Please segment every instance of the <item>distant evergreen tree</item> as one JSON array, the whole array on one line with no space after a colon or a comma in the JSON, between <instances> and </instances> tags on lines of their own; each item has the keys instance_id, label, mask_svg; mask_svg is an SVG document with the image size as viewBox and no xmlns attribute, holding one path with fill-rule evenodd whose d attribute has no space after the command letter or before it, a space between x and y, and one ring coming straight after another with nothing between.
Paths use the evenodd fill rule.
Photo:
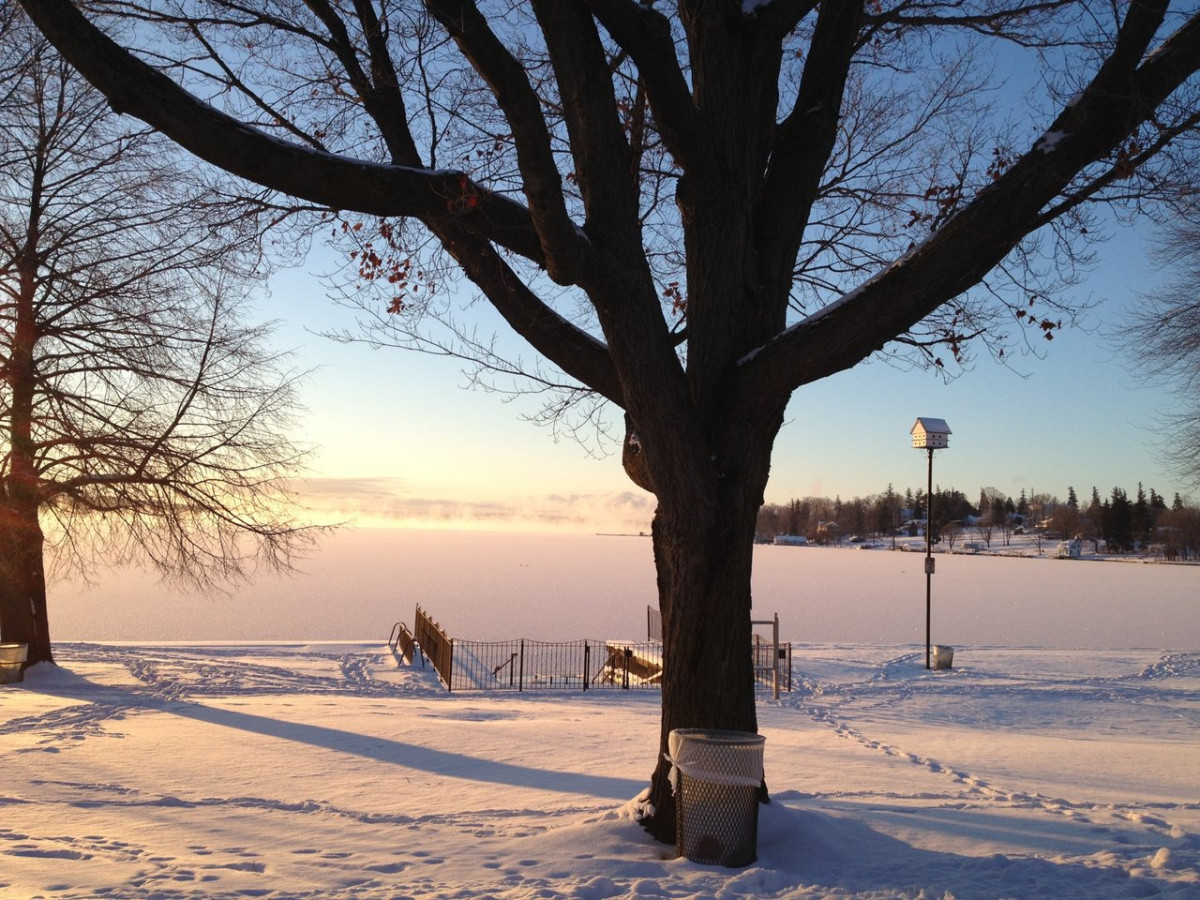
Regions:
<instances>
[{"instance_id":1,"label":"distant evergreen tree","mask_svg":"<svg viewBox=\"0 0 1200 900\"><path fill-rule=\"evenodd\" d=\"M1153 520L1149 503L1143 485L1139 481L1136 497L1132 511L1132 534L1134 542L1144 545L1150 541L1153 531Z\"/></svg>"},{"instance_id":2,"label":"distant evergreen tree","mask_svg":"<svg viewBox=\"0 0 1200 900\"><path fill-rule=\"evenodd\" d=\"M854 535L861 535L869 529L866 516L866 505L862 499L856 497L842 505L842 509L838 521L843 533L849 532Z\"/></svg>"},{"instance_id":3,"label":"distant evergreen tree","mask_svg":"<svg viewBox=\"0 0 1200 900\"><path fill-rule=\"evenodd\" d=\"M910 505L912 519L928 521L928 515L926 507L926 498L922 490L918 489L914 495Z\"/></svg>"},{"instance_id":4,"label":"distant evergreen tree","mask_svg":"<svg viewBox=\"0 0 1200 900\"><path fill-rule=\"evenodd\" d=\"M895 530L899 523L899 518L901 498L894 490L893 485L889 483L886 491L877 497L872 509L872 523L871 527L874 532L882 534L894 534Z\"/></svg>"},{"instance_id":5,"label":"distant evergreen tree","mask_svg":"<svg viewBox=\"0 0 1200 900\"><path fill-rule=\"evenodd\" d=\"M1075 490L1072 485L1068 487L1068 494L1067 505L1074 509L1078 509L1078 502Z\"/></svg>"},{"instance_id":6,"label":"distant evergreen tree","mask_svg":"<svg viewBox=\"0 0 1200 900\"><path fill-rule=\"evenodd\" d=\"M802 534L803 524L801 520L800 509L800 501L793 499L789 506L787 522L787 533L794 536Z\"/></svg>"},{"instance_id":7,"label":"distant evergreen tree","mask_svg":"<svg viewBox=\"0 0 1200 900\"><path fill-rule=\"evenodd\" d=\"M1004 500L998 496L993 498L991 502L990 513L995 524L999 525L1004 523L1007 518Z\"/></svg>"},{"instance_id":8,"label":"distant evergreen tree","mask_svg":"<svg viewBox=\"0 0 1200 900\"><path fill-rule=\"evenodd\" d=\"M1103 508L1098 489L1093 486L1090 504L1086 512L1086 520L1085 527L1087 535L1093 540L1097 542L1102 535L1103 513Z\"/></svg>"},{"instance_id":9,"label":"distant evergreen tree","mask_svg":"<svg viewBox=\"0 0 1200 900\"><path fill-rule=\"evenodd\" d=\"M1127 552L1133 546L1133 508L1124 490L1114 486L1110 500L1104 503L1102 531L1110 550L1117 552Z\"/></svg>"}]
</instances>

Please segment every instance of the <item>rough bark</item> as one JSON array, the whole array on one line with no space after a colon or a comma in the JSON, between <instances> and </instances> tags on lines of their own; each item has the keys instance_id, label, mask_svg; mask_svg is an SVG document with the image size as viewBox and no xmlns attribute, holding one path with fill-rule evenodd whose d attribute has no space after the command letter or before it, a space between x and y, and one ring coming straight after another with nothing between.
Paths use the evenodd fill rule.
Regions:
<instances>
[{"instance_id":1,"label":"rough bark","mask_svg":"<svg viewBox=\"0 0 1200 900\"><path fill-rule=\"evenodd\" d=\"M7 467L0 479L0 636L5 641L29 644L26 666L42 661L52 661L46 604L43 553L43 537L38 514L40 499L33 425L36 372L35 350L38 338L34 301L37 261L34 249L38 229L36 216L31 216L27 227L30 239L16 261L16 288L8 359L3 372L10 404L6 418L8 452Z\"/></svg>"},{"instance_id":2,"label":"rough bark","mask_svg":"<svg viewBox=\"0 0 1200 900\"><path fill-rule=\"evenodd\" d=\"M665 757L669 733L676 728L700 728L758 732L751 647L751 580L755 524L766 482L769 457L763 435L744 434L727 448L717 471L713 502L706 507L688 503L678 506L660 502L655 515L652 534L664 635L664 666L660 750L651 779L651 788L643 824L654 837L667 843L675 841L675 802L667 776L670 766ZM781 418L766 426L778 430Z\"/></svg>"},{"instance_id":3,"label":"rough bark","mask_svg":"<svg viewBox=\"0 0 1200 900\"><path fill-rule=\"evenodd\" d=\"M27 643L28 647L26 667L42 661L53 662L46 603L46 594L43 563L43 535L35 515L19 514L7 504L0 511L0 627L0 637L5 642Z\"/></svg>"}]
</instances>

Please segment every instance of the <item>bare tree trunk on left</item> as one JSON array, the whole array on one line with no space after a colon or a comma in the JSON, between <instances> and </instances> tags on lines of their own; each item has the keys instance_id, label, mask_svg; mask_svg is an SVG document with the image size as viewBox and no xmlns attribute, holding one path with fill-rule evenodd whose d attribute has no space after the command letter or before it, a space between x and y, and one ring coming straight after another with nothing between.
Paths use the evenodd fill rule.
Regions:
<instances>
[{"instance_id":1,"label":"bare tree trunk on left","mask_svg":"<svg viewBox=\"0 0 1200 900\"><path fill-rule=\"evenodd\" d=\"M28 643L27 666L42 661L53 662L47 617L43 557L43 535L35 514L31 517L16 512L6 503L0 515L3 520L0 524L0 635L4 642Z\"/></svg>"},{"instance_id":2,"label":"bare tree trunk on left","mask_svg":"<svg viewBox=\"0 0 1200 900\"><path fill-rule=\"evenodd\" d=\"M16 293L12 340L5 372L11 407L8 411L8 468L0 482L0 636L4 641L29 644L27 665L52 659L47 617L43 551L44 539L38 516L40 501L33 427L33 414L36 376L35 349L38 339L34 300L37 265L35 250L38 233L38 217L34 213L28 221L27 245L17 259L18 289Z\"/></svg>"}]
</instances>

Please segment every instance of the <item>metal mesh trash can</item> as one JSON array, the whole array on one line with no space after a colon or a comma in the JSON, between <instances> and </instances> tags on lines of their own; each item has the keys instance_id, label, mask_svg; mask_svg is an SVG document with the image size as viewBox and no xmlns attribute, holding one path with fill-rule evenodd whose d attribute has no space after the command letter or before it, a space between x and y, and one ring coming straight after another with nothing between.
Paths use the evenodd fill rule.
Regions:
<instances>
[{"instance_id":1,"label":"metal mesh trash can","mask_svg":"<svg viewBox=\"0 0 1200 900\"><path fill-rule=\"evenodd\" d=\"M756 860L759 793L763 778L763 750L765 738L749 732L697 729L675 729L670 733L668 743L672 785L676 801L677 853L694 862L734 867L746 866Z\"/></svg>"},{"instance_id":2,"label":"metal mesh trash can","mask_svg":"<svg viewBox=\"0 0 1200 900\"><path fill-rule=\"evenodd\" d=\"M13 683L23 681L23 665L27 658L28 645L24 643L0 643L0 684Z\"/></svg>"}]
</instances>

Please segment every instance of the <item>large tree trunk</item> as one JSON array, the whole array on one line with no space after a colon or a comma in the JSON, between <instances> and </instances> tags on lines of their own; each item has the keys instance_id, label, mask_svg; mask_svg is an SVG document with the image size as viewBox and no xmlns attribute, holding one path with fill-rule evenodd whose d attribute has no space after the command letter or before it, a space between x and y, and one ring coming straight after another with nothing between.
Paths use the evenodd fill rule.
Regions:
<instances>
[{"instance_id":1,"label":"large tree trunk","mask_svg":"<svg viewBox=\"0 0 1200 900\"><path fill-rule=\"evenodd\" d=\"M53 662L47 615L43 555L43 536L36 513L23 515L9 506L0 507L0 640L28 644L27 666L43 661Z\"/></svg>"},{"instance_id":2,"label":"large tree trunk","mask_svg":"<svg viewBox=\"0 0 1200 900\"><path fill-rule=\"evenodd\" d=\"M755 526L767 477L771 449L781 416L765 431L750 429L736 436L739 452L719 458L741 461L718 473L712 503L702 506L672 504L669 491L661 492L653 526L653 541L664 642L660 749L643 826L657 839L671 844L675 839L675 803L668 777L670 765L666 758L669 733L676 728L703 728L757 732L752 646L751 583Z\"/></svg>"},{"instance_id":3,"label":"large tree trunk","mask_svg":"<svg viewBox=\"0 0 1200 900\"><path fill-rule=\"evenodd\" d=\"M40 495L34 427L35 385L37 376L35 349L39 336L35 304L38 263L38 216L36 212L30 217L25 246L17 256L18 291L14 299L15 316L4 374L9 396L6 426L8 442L7 472L0 482L0 639L28 644L27 666L52 659L48 625L44 571L44 538L39 521ZM34 196L40 191L40 180L35 182Z\"/></svg>"}]
</instances>

